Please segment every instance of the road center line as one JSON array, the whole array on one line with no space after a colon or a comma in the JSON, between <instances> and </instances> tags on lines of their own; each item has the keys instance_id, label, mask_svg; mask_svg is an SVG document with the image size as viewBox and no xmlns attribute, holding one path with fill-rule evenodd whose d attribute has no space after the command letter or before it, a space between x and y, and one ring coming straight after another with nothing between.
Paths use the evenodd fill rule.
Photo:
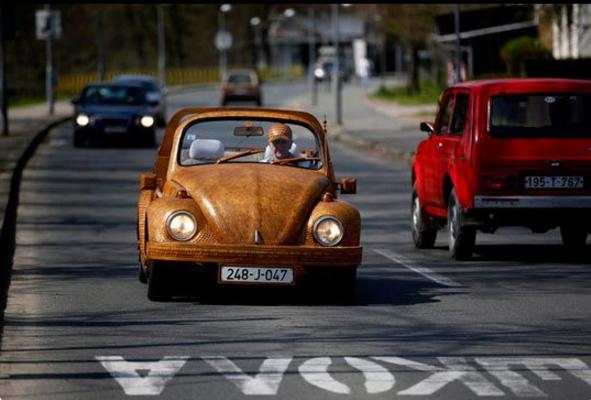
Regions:
<instances>
[{"instance_id":1,"label":"road center line","mask_svg":"<svg viewBox=\"0 0 591 400\"><path fill-rule=\"evenodd\" d=\"M422 266L415 262L410 260L394 251L386 249L374 249L375 252L399 264L408 269L421 275L426 278L444 286L453 287L458 287L463 285L451 279L441 275L433 271L428 267Z\"/></svg>"}]
</instances>

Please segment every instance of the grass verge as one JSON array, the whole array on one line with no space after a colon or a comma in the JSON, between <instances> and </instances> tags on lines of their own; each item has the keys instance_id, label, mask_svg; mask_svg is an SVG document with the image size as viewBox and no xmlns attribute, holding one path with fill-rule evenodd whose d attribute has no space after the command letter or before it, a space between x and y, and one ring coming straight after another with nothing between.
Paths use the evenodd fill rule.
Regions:
<instances>
[{"instance_id":1,"label":"grass verge","mask_svg":"<svg viewBox=\"0 0 591 400\"><path fill-rule=\"evenodd\" d=\"M428 81L422 81L420 87L421 88L419 92L408 94L406 86L396 86L394 87L380 86L377 91L369 97L377 98L401 104L402 105L414 105L437 104L440 96L444 89Z\"/></svg>"}]
</instances>

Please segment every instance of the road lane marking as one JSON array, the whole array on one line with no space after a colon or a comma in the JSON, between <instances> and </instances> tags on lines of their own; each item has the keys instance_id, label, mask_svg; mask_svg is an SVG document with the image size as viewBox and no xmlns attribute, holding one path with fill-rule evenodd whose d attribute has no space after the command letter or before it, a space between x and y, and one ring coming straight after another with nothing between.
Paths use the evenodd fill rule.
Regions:
<instances>
[{"instance_id":1,"label":"road lane marking","mask_svg":"<svg viewBox=\"0 0 591 400\"><path fill-rule=\"evenodd\" d=\"M453 287L460 287L462 285L452 279L439 274L427 267L421 265L391 250L385 249L374 249L375 252L402 266L415 272L432 281L444 286Z\"/></svg>"},{"instance_id":2,"label":"road lane marking","mask_svg":"<svg viewBox=\"0 0 591 400\"><path fill-rule=\"evenodd\" d=\"M201 358L225 377L236 385L244 395L275 395L283 378L284 373L290 364L292 357L278 358L269 357L262 363L256 376L252 377L244 373L244 371L233 362L224 356L203 356Z\"/></svg>"},{"instance_id":3,"label":"road lane marking","mask_svg":"<svg viewBox=\"0 0 591 400\"><path fill-rule=\"evenodd\" d=\"M475 361L486 368L488 372L497 378L503 385L507 387L516 395L521 397L542 396L546 394L528 381L526 377L517 372L510 370L511 366L520 365L524 366L536 375L542 380L551 381L561 380L561 377L554 372L548 369L548 366L558 366L574 376L582 380L591 386L591 370L587 364L580 360L575 358L542 358L520 357L476 357Z\"/></svg>"},{"instance_id":4,"label":"road lane marking","mask_svg":"<svg viewBox=\"0 0 591 400\"><path fill-rule=\"evenodd\" d=\"M331 357L316 357L303 362L300 366L298 370L303 379L310 384L324 390L339 394L351 394L350 388L346 385L332 378L328 372L328 368L332 363Z\"/></svg>"},{"instance_id":5,"label":"road lane marking","mask_svg":"<svg viewBox=\"0 0 591 400\"><path fill-rule=\"evenodd\" d=\"M165 356L162 360L155 362L131 362L127 361L121 356L97 356L95 357L122 387L126 395L159 395L164 389L166 384L185 364L189 358L188 356ZM138 371L145 370L149 371L146 376L141 376Z\"/></svg>"},{"instance_id":6,"label":"road lane marking","mask_svg":"<svg viewBox=\"0 0 591 400\"><path fill-rule=\"evenodd\" d=\"M415 362L409 363L404 359L397 357L371 357L374 359L397 365L401 365L413 368L418 367L417 369L421 371L426 371L428 370L433 372L430 376L409 388L405 390L398 392L398 395L429 396L433 394L453 382L460 382L478 396L505 396L504 392L486 378L474 368L468 364L465 358L459 357L438 357L438 359L445 367L437 367Z\"/></svg>"},{"instance_id":7,"label":"road lane marking","mask_svg":"<svg viewBox=\"0 0 591 400\"><path fill-rule=\"evenodd\" d=\"M364 385L367 393L374 394L384 392L390 390L395 384L395 376L387 370L387 369L380 365L371 361L355 357L345 357L345 361L350 365L363 373L365 380Z\"/></svg>"}]
</instances>

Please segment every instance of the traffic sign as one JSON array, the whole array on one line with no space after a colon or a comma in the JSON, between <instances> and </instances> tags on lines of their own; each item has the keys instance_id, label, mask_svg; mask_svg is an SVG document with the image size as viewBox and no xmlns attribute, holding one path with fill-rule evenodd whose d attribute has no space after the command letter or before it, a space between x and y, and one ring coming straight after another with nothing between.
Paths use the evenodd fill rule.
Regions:
<instances>
[{"instance_id":1,"label":"traffic sign","mask_svg":"<svg viewBox=\"0 0 591 400\"><path fill-rule=\"evenodd\" d=\"M232 40L233 42L232 36L229 32L222 30L221 30L216 33L215 37L215 41L214 41L216 49L220 51L228 50L232 45Z\"/></svg>"},{"instance_id":2,"label":"traffic sign","mask_svg":"<svg viewBox=\"0 0 591 400\"><path fill-rule=\"evenodd\" d=\"M50 37L54 39L60 39L62 34L61 17L61 11L36 10L36 37L42 40L46 39Z\"/></svg>"}]
</instances>

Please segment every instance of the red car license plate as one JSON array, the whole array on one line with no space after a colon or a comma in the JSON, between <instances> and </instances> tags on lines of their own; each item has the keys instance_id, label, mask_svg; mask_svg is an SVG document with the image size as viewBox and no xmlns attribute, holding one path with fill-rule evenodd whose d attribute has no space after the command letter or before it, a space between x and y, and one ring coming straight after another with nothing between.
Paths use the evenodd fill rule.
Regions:
<instances>
[{"instance_id":1,"label":"red car license plate","mask_svg":"<svg viewBox=\"0 0 591 400\"><path fill-rule=\"evenodd\" d=\"M536 189L540 188L547 189L578 189L584 187L584 176L525 176L525 188L530 189Z\"/></svg>"}]
</instances>

